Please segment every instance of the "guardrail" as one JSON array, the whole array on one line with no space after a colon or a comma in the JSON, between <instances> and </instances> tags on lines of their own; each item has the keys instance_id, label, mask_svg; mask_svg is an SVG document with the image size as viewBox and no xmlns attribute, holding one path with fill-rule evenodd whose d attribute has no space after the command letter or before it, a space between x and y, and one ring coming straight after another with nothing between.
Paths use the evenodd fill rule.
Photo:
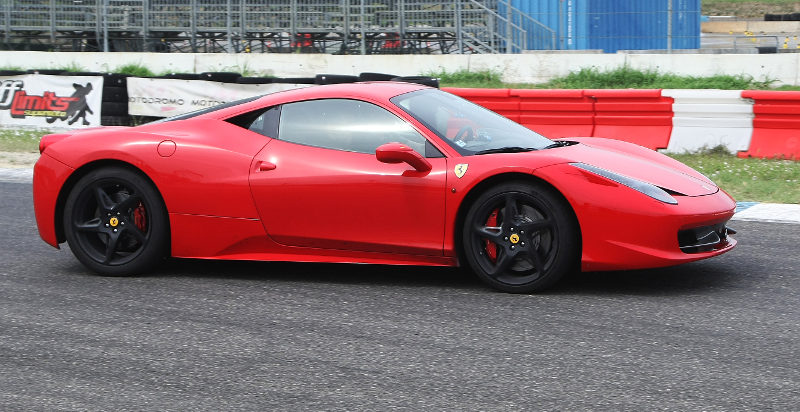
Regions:
<instances>
[{"instance_id":1,"label":"guardrail","mask_svg":"<svg viewBox=\"0 0 800 412\"><path fill-rule=\"evenodd\" d=\"M583 92L595 100L594 113L594 126L593 136L612 136L616 139L635 143L653 149L665 149L668 145L672 128L672 108L673 98L661 96L661 90L616 90L604 89L602 90L587 90Z\"/></svg>"},{"instance_id":2,"label":"guardrail","mask_svg":"<svg viewBox=\"0 0 800 412\"><path fill-rule=\"evenodd\" d=\"M457 89L445 88L445 90L487 107L531 129L553 138L575 136L613 138L668 152L689 152L721 145L742 157L777 158L800 160L800 91L686 90L520 90L508 89L508 101L502 101L507 89Z\"/></svg>"},{"instance_id":3,"label":"guardrail","mask_svg":"<svg viewBox=\"0 0 800 412\"><path fill-rule=\"evenodd\" d=\"M696 151L705 147L725 146L729 151L734 153L747 150L753 133L753 101L742 97L742 90L663 90L662 95L670 97L674 99L672 110L674 114L672 131L667 149L670 152L688 152Z\"/></svg>"},{"instance_id":4,"label":"guardrail","mask_svg":"<svg viewBox=\"0 0 800 412\"><path fill-rule=\"evenodd\" d=\"M547 90L525 89L511 89L510 95L519 99L519 120L512 119L531 129L543 134L554 138L558 137L579 136L592 136L594 128L594 99L586 95L583 90Z\"/></svg>"},{"instance_id":5,"label":"guardrail","mask_svg":"<svg viewBox=\"0 0 800 412\"><path fill-rule=\"evenodd\" d=\"M800 160L800 91L743 91L742 97L753 99L753 112L756 116L753 120L753 131L748 150L739 153L739 157L764 157L768 158L781 157Z\"/></svg>"}]
</instances>

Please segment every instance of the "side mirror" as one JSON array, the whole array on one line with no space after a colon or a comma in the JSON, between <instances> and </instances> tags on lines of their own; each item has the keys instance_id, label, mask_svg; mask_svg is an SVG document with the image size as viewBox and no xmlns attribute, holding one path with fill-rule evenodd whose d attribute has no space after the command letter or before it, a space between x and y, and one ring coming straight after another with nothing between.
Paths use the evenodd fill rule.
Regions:
<instances>
[{"instance_id":1,"label":"side mirror","mask_svg":"<svg viewBox=\"0 0 800 412\"><path fill-rule=\"evenodd\" d=\"M417 172L429 172L432 168L430 163L418 153L406 145L399 143L388 143L378 147L376 150L376 157L380 162L387 163L399 163L404 162L413 167Z\"/></svg>"}]
</instances>

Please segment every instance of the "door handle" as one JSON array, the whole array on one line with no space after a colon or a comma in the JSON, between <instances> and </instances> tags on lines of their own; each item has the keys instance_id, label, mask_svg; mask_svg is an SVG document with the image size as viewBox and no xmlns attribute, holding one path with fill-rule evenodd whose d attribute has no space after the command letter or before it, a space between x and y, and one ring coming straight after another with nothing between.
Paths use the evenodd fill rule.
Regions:
<instances>
[{"instance_id":1,"label":"door handle","mask_svg":"<svg viewBox=\"0 0 800 412\"><path fill-rule=\"evenodd\" d=\"M258 171L268 171L276 169L277 166L273 163L264 161L260 161L258 167Z\"/></svg>"}]
</instances>

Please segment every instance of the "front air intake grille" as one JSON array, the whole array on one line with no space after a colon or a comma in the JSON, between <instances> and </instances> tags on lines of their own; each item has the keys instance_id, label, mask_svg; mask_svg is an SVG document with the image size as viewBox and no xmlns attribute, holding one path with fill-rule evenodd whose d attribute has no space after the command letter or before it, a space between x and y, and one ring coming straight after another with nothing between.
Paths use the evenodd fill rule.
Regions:
<instances>
[{"instance_id":1,"label":"front air intake grille","mask_svg":"<svg viewBox=\"0 0 800 412\"><path fill-rule=\"evenodd\" d=\"M728 243L727 239L728 233L734 233L736 232L726 227L725 223L720 223L715 225L698 227L680 231L678 233L679 248L685 253L689 254L707 252L722 248Z\"/></svg>"}]
</instances>

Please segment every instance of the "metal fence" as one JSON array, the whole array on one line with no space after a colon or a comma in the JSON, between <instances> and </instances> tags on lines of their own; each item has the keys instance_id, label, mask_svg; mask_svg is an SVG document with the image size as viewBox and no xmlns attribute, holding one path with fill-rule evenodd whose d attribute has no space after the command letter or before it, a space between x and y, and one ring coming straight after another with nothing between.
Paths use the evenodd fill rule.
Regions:
<instances>
[{"instance_id":1,"label":"metal fence","mask_svg":"<svg viewBox=\"0 0 800 412\"><path fill-rule=\"evenodd\" d=\"M0 28L5 48L35 50L209 52L310 52L354 54L443 53L515 53L531 48L552 49L557 44L552 30L524 15L505 0L460 0L445 2L418 0L83 0L0 0Z\"/></svg>"},{"instance_id":2,"label":"metal fence","mask_svg":"<svg viewBox=\"0 0 800 412\"><path fill-rule=\"evenodd\" d=\"M257 52L362 54L517 53L528 50L577 49L601 49L610 53L620 49L699 48L699 0L665 0L645 2L581 2L570 0L462 0L440 1L418 0L0 0L0 34L5 49L80 51L226 52L237 53Z\"/></svg>"}]
</instances>

